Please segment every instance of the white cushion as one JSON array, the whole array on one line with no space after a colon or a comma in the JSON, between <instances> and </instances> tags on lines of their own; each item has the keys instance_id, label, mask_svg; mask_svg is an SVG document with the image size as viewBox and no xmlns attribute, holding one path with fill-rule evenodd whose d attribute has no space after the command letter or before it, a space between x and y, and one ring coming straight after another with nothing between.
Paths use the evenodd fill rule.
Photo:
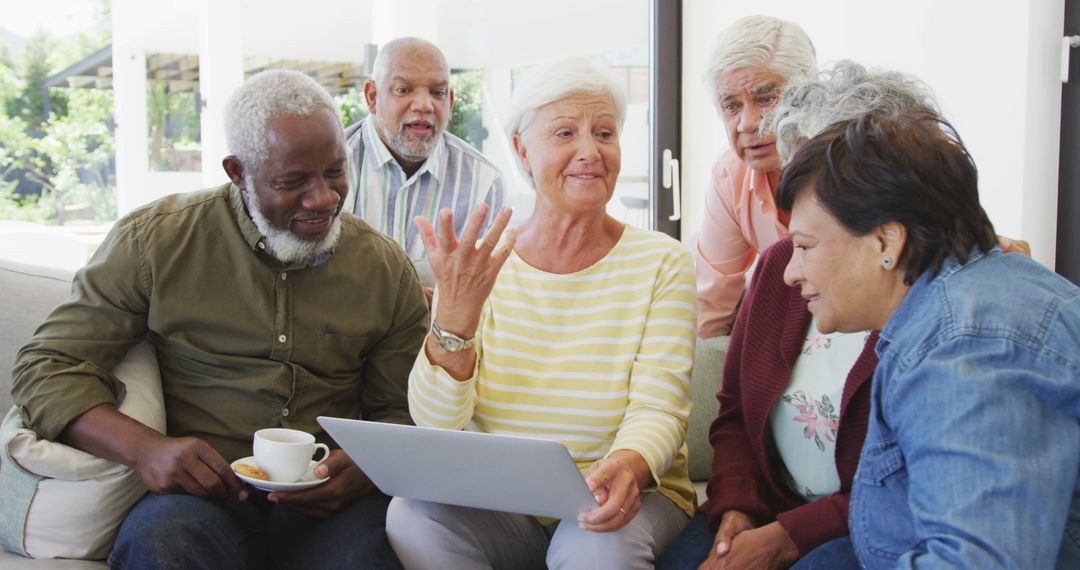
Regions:
<instances>
[{"instance_id":1,"label":"white cushion","mask_svg":"<svg viewBox=\"0 0 1080 570\"><path fill-rule=\"evenodd\" d=\"M15 469L25 475L41 477L34 485L5 485L0 490L1 495L20 494L0 498L3 504L27 506L0 514L4 521L0 527L4 532L3 541L23 554L36 558L102 559L106 557L126 514L146 491L140 477L130 468L86 453L59 443L38 439L35 433L23 426L17 409L12 408L0 431L2 470ZM153 348L145 341L132 348L112 373L126 386L119 408L121 412L160 432L165 432L165 413L159 372ZM8 517L25 520L25 525L12 524ZM20 530L23 536L7 536Z\"/></svg>"}]
</instances>

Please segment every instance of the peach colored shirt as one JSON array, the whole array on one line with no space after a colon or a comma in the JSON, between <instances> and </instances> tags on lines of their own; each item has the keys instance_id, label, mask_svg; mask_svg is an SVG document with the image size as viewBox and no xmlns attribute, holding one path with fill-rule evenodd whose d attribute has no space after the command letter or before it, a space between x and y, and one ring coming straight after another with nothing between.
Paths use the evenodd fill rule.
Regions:
<instances>
[{"instance_id":1,"label":"peach colored shirt","mask_svg":"<svg viewBox=\"0 0 1080 570\"><path fill-rule=\"evenodd\" d=\"M780 217L775 202L775 189L769 184L768 173L751 170L732 150L727 150L713 164L711 186L706 194L705 213L696 248L696 274L698 301L698 334L701 339L729 333L746 281L746 273L754 263L759 253L787 235L786 216Z\"/></svg>"}]
</instances>

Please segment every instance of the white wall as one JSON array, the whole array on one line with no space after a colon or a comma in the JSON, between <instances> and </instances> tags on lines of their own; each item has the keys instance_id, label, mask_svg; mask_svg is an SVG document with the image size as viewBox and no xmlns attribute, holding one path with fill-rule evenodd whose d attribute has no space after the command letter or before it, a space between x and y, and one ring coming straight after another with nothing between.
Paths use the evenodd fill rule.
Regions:
<instances>
[{"instance_id":1,"label":"white wall","mask_svg":"<svg viewBox=\"0 0 1080 570\"><path fill-rule=\"evenodd\" d=\"M981 200L999 234L1029 240L1035 259L1052 268L1055 252L1058 157L1060 123L1061 87L1058 73L1065 0L911 0L902 4L843 0L758 0L753 3L738 4L708 0L684 0L683 20L682 177L684 194L683 236L695 235L700 225L711 160L728 146L721 125L700 81L711 40L719 31L738 18L755 13L773 15L800 23L816 44L820 64L847 57L870 67L882 67L913 73L934 88L944 112L963 137L979 168Z\"/></svg>"}]
</instances>

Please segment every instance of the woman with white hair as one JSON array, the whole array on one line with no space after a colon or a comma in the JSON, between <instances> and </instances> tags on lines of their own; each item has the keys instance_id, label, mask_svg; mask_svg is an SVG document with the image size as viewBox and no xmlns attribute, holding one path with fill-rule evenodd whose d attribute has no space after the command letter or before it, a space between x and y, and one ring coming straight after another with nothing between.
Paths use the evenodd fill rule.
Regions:
<instances>
[{"instance_id":1,"label":"woman with white hair","mask_svg":"<svg viewBox=\"0 0 1080 570\"><path fill-rule=\"evenodd\" d=\"M828 66L816 76L793 80L783 94L783 99L773 112L768 129L775 134L778 155L782 164L786 164L795 150L813 136L829 126L869 112L874 112L887 115L913 111L936 112L939 107L933 92L924 82L909 74L886 70L869 71L863 66L851 60L842 60Z\"/></svg>"},{"instance_id":2,"label":"woman with white hair","mask_svg":"<svg viewBox=\"0 0 1080 570\"><path fill-rule=\"evenodd\" d=\"M711 185L706 194L705 211L696 249L696 267L698 298L698 336L705 338L729 333L745 285L746 273L759 253L785 236L787 219L775 206L774 197L780 176L780 164L775 137L766 127L766 117L777 103L786 84L797 78L811 75L816 67L815 50L808 36L797 24L768 16L749 16L734 23L719 34L713 45L705 76L706 84L726 131L730 148L717 159L712 168Z\"/></svg>"},{"instance_id":3,"label":"woman with white hair","mask_svg":"<svg viewBox=\"0 0 1080 570\"><path fill-rule=\"evenodd\" d=\"M820 334L799 288L786 286L783 273L794 252L791 239L787 237L764 251L735 322L719 398L721 411L711 428L710 441L715 448L707 502L657 565L664 569L782 568L794 564L796 568L844 569L858 567L848 537L847 513L851 489L866 430L872 376L877 364L875 331ZM891 115L905 110L936 114L936 101L928 86L910 75L888 71L867 71L863 66L847 61L838 63L815 77L792 80L774 111L780 156L786 157L793 149L832 123L868 113Z\"/></svg>"},{"instance_id":4,"label":"woman with white hair","mask_svg":"<svg viewBox=\"0 0 1080 570\"><path fill-rule=\"evenodd\" d=\"M481 431L535 436L559 441L568 448L600 505L573 520L551 521L518 514L478 510L397 498L388 512L388 538L407 568L651 568L656 556L679 534L694 510L695 496L688 478L684 440L691 398L689 384L694 344L695 303L691 259L679 243L661 234L626 225L606 213L620 168L620 136L626 108L624 89L600 67L582 59L535 68L522 79L514 95L508 129L519 166L536 191L536 206L530 218L503 236L511 212L505 208L481 240L478 228L488 212L485 204L474 210L459 239L445 229L436 235L427 219L416 219L437 281L432 330L410 376L409 407L416 424L461 430L468 422ZM440 211L439 228L452 228L450 210Z\"/></svg>"}]
</instances>

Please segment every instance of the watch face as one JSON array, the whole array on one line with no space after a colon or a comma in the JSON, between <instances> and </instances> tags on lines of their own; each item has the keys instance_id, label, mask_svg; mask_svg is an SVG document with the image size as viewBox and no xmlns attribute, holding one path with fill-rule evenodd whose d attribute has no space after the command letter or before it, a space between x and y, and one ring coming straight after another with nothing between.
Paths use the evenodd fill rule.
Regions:
<instances>
[{"instance_id":1,"label":"watch face","mask_svg":"<svg viewBox=\"0 0 1080 570\"><path fill-rule=\"evenodd\" d=\"M465 340L452 333L442 331L437 324L433 324L432 333L437 342L444 351L451 352L457 352L467 349L473 345L473 339Z\"/></svg>"},{"instance_id":2,"label":"watch face","mask_svg":"<svg viewBox=\"0 0 1080 570\"><path fill-rule=\"evenodd\" d=\"M440 346L445 350L449 352L456 352L461 350L463 343L461 340L454 338L443 337L438 339Z\"/></svg>"}]
</instances>

